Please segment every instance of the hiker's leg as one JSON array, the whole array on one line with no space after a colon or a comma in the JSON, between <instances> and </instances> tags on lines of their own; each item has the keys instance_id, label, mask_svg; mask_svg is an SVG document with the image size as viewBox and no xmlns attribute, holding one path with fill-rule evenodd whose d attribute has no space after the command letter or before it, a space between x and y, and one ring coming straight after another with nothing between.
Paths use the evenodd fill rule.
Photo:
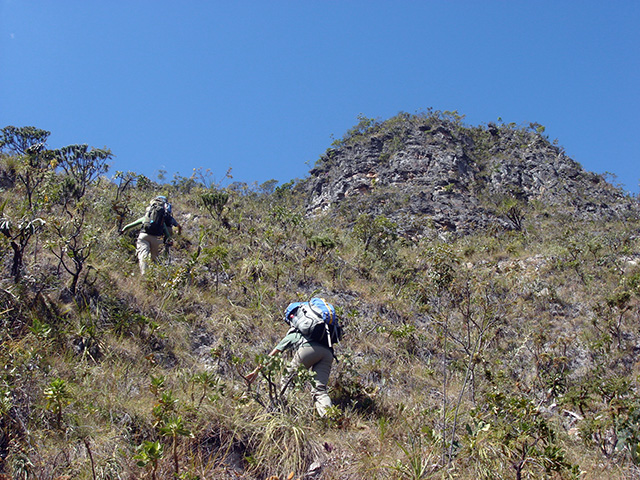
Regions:
<instances>
[{"instance_id":1,"label":"hiker's leg","mask_svg":"<svg viewBox=\"0 0 640 480\"><path fill-rule=\"evenodd\" d=\"M157 259L162 242L162 237L158 237L141 232L138 237L137 244L137 254L140 266L141 273L144 274L146 270L149 260L154 261Z\"/></svg>"},{"instance_id":2,"label":"hiker's leg","mask_svg":"<svg viewBox=\"0 0 640 480\"><path fill-rule=\"evenodd\" d=\"M308 368L313 370L316 374L314 383L312 390L316 409L320 416L324 416L326 412L326 408L332 405L331 400L327 392L327 388L333 357L332 353L327 347L308 345L297 350L291 365L293 371L301 364Z\"/></svg>"},{"instance_id":3,"label":"hiker's leg","mask_svg":"<svg viewBox=\"0 0 640 480\"><path fill-rule=\"evenodd\" d=\"M299 348L294 355L292 360L289 365L287 369L287 374L284 380L284 386L282 390L283 394L287 388L290 384L299 367L303 365L308 368L301 355L302 348ZM304 355L306 361L308 361L308 354Z\"/></svg>"},{"instance_id":4,"label":"hiker's leg","mask_svg":"<svg viewBox=\"0 0 640 480\"><path fill-rule=\"evenodd\" d=\"M142 232L141 232L138 237L136 245L136 250L139 263L140 271L144 275L146 270L147 262L151 255L151 246L149 242L150 236Z\"/></svg>"},{"instance_id":5,"label":"hiker's leg","mask_svg":"<svg viewBox=\"0 0 640 480\"><path fill-rule=\"evenodd\" d=\"M154 236L149 236L150 252L152 261L156 261L159 255L160 250L163 244L162 237Z\"/></svg>"},{"instance_id":6,"label":"hiker's leg","mask_svg":"<svg viewBox=\"0 0 640 480\"><path fill-rule=\"evenodd\" d=\"M326 416L326 409L332 405L332 403L327 391L327 389L333 358L333 353L327 348L320 347L324 350L320 361L315 364L311 369L316 373L315 380L315 384L312 391L314 397L316 410L321 417Z\"/></svg>"}]
</instances>

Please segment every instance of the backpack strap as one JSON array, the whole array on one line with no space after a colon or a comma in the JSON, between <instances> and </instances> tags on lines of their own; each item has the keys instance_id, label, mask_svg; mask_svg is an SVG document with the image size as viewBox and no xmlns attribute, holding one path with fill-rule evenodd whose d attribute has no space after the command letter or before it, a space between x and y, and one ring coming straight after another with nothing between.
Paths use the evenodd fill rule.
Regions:
<instances>
[{"instance_id":1,"label":"backpack strap","mask_svg":"<svg viewBox=\"0 0 640 480\"><path fill-rule=\"evenodd\" d=\"M333 347L331 337L331 333L329 327L329 326L326 322L325 324L326 336L329 349L331 349L333 353Z\"/></svg>"}]
</instances>

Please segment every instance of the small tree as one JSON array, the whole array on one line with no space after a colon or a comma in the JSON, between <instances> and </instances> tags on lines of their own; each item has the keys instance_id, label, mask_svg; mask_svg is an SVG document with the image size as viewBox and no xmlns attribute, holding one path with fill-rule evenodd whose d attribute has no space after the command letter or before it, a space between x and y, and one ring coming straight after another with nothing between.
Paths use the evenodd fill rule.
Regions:
<instances>
[{"instance_id":1,"label":"small tree","mask_svg":"<svg viewBox=\"0 0 640 480\"><path fill-rule=\"evenodd\" d=\"M516 231L523 231L523 224L525 217L522 205L522 203L515 199L510 198L505 200L504 200L502 204L499 209L500 213L506 217L511 223Z\"/></svg>"},{"instance_id":2,"label":"small tree","mask_svg":"<svg viewBox=\"0 0 640 480\"><path fill-rule=\"evenodd\" d=\"M24 254L32 238L40 232L45 223L42 219L38 218L29 219L28 217L24 217L16 222L5 216L4 211L7 202L5 201L0 207L0 233L7 238L13 251L13 258L10 273L16 283L18 282L23 272Z\"/></svg>"},{"instance_id":3,"label":"small tree","mask_svg":"<svg viewBox=\"0 0 640 480\"><path fill-rule=\"evenodd\" d=\"M49 245L52 252L59 260L62 267L71 275L72 279L69 288L72 294L75 295L80 275L84 269L87 260L90 256L93 248L97 242L97 236L85 227L86 207L80 203L74 216L69 220L64 222L56 221L52 223L53 229L58 239Z\"/></svg>"},{"instance_id":4,"label":"small tree","mask_svg":"<svg viewBox=\"0 0 640 480\"><path fill-rule=\"evenodd\" d=\"M122 229L124 220L131 211L127 204L127 197L126 192L137 179L138 175L133 172L126 172L117 171L114 178L119 182L117 186L115 199L111 203L112 209L116 214L118 221L117 226L119 232Z\"/></svg>"},{"instance_id":5,"label":"small tree","mask_svg":"<svg viewBox=\"0 0 640 480\"><path fill-rule=\"evenodd\" d=\"M206 260L212 264L215 275L216 295L219 290L220 275L229 267L228 259L229 253L228 249L222 245L215 245L205 249L204 252Z\"/></svg>"},{"instance_id":6,"label":"small tree","mask_svg":"<svg viewBox=\"0 0 640 480\"><path fill-rule=\"evenodd\" d=\"M492 391L488 392L485 399L485 406L471 412L475 422L467 426L467 435L463 444L470 450L464 453L470 458L478 459L476 469L484 468L495 471L507 464L513 469L515 479L520 480L524 478L549 478L556 473L557 479L577 475L579 468L568 461L557 437L555 429L541 412L539 406L530 400L511 391L504 391L496 386Z\"/></svg>"},{"instance_id":7,"label":"small tree","mask_svg":"<svg viewBox=\"0 0 640 480\"><path fill-rule=\"evenodd\" d=\"M59 167L65 172L73 186L73 196L77 199L82 198L86 192L86 188L96 180L101 175L107 172L109 168L107 162L112 156L110 149L96 149L85 144L82 145L70 145L54 151Z\"/></svg>"},{"instance_id":8,"label":"small tree","mask_svg":"<svg viewBox=\"0 0 640 480\"><path fill-rule=\"evenodd\" d=\"M316 253L317 260L321 261L324 256L330 251L337 247L337 242L331 236L324 234L316 235L310 237L307 241L308 246Z\"/></svg>"},{"instance_id":9,"label":"small tree","mask_svg":"<svg viewBox=\"0 0 640 480\"><path fill-rule=\"evenodd\" d=\"M363 243L365 253L371 251L381 254L384 254L392 243L398 238L397 229L397 225L386 217L382 216L378 216L374 218L369 214L360 214L356 220L353 230L354 236Z\"/></svg>"},{"instance_id":10,"label":"small tree","mask_svg":"<svg viewBox=\"0 0 640 480\"><path fill-rule=\"evenodd\" d=\"M38 144L45 144L51 132L31 126L20 127L8 126L0 129L0 150L5 150L24 155L29 149Z\"/></svg>"},{"instance_id":11,"label":"small tree","mask_svg":"<svg viewBox=\"0 0 640 480\"><path fill-rule=\"evenodd\" d=\"M24 187L28 205L30 210L34 210L35 197L46 178L48 173L52 171L55 165L53 161L53 151L45 149L45 144L50 132L32 127L18 127L9 126L0 130L0 151L5 151L17 156L17 161L14 165L12 173L20 184Z\"/></svg>"},{"instance_id":12,"label":"small tree","mask_svg":"<svg viewBox=\"0 0 640 480\"><path fill-rule=\"evenodd\" d=\"M63 379L57 378L52 380L48 387L45 388L44 393L45 398L47 399L46 408L55 414L57 428L61 429L62 423L62 417L63 409L69 402L71 396L68 390L66 382Z\"/></svg>"},{"instance_id":13,"label":"small tree","mask_svg":"<svg viewBox=\"0 0 640 480\"><path fill-rule=\"evenodd\" d=\"M172 438L172 450L174 466L174 473L177 478L179 474L179 461L177 447L178 439L180 436L193 437L193 435L189 430L184 427L184 423L182 418L178 416L168 419L160 429L161 435Z\"/></svg>"},{"instance_id":14,"label":"small tree","mask_svg":"<svg viewBox=\"0 0 640 480\"><path fill-rule=\"evenodd\" d=\"M212 217L213 219L217 219L220 224L227 226L227 224L223 218L223 211L229 199L229 194L226 192L218 190L210 190L201 194L200 197L203 205Z\"/></svg>"},{"instance_id":15,"label":"small tree","mask_svg":"<svg viewBox=\"0 0 640 480\"><path fill-rule=\"evenodd\" d=\"M157 476L158 462L164 455L164 449L162 444L158 441L153 442L151 441L144 441L138 448L138 452L134 458L138 460L137 465L142 468L146 467L147 465L151 465L151 476L152 480L156 480Z\"/></svg>"}]
</instances>

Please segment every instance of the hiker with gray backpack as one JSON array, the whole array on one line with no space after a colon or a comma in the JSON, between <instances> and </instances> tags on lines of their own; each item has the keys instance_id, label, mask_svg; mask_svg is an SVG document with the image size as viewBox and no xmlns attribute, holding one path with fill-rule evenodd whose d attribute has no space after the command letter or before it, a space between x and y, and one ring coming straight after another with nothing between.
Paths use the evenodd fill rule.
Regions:
<instances>
[{"instance_id":1,"label":"hiker with gray backpack","mask_svg":"<svg viewBox=\"0 0 640 480\"><path fill-rule=\"evenodd\" d=\"M289 304L285 311L284 320L290 327L286 335L268 355L273 356L293 348L296 352L288 369L290 376L302 365L315 373L315 379L312 391L316 410L321 417L325 417L327 408L333 405L327 391L327 386L334 356L333 347L342 339L342 329L337 319L334 306L323 299L314 297L308 302L296 302ZM259 365L251 372L245 378L250 385L263 367Z\"/></svg>"},{"instance_id":2,"label":"hiker with gray backpack","mask_svg":"<svg viewBox=\"0 0 640 480\"><path fill-rule=\"evenodd\" d=\"M173 226L177 228L179 235L181 232L181 227L172 214L172 207L165 196L156 196L150 203L145 212L144 216L138 219L122 228L121 234L137 226L141 225L142 227L138 236L136 246L136 251L139 263L140 271L144 275L146 271L149 259L156 260L163 245L168 246L172 245Z\"/></svg>"}]
</instances>

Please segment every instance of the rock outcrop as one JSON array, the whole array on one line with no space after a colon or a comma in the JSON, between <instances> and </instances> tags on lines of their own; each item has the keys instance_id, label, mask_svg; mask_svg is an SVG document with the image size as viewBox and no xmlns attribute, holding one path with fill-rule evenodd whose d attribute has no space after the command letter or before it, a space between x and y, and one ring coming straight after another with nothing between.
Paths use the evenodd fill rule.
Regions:
<instances>
[{"instance_id":1,"label":"rock outcrop","mask_svg":"<svg viewBox=\"0 0 640 480\"><path fill-rule=\"evenodd\" d=\"M458 117L436 113L420 115L401 114L385 122L363 121L325 152L311 171L307 184L309 196L308 209L309 214L329 212L346 205L359 211L387 216L398 223L410 218L422 218L433 227L463 233L489 227L514 228L502 210L508 203L523 208L536 204L555 211L582 217L590 215L612 218L637 213L637 203L622 190L611 185L600 175L586 171L576 162L567 156L561 147L552 144L542 135L543 127L536 124L525 127L504 124L473 127L464 126Z\"/></svg>"}]
</instances>

